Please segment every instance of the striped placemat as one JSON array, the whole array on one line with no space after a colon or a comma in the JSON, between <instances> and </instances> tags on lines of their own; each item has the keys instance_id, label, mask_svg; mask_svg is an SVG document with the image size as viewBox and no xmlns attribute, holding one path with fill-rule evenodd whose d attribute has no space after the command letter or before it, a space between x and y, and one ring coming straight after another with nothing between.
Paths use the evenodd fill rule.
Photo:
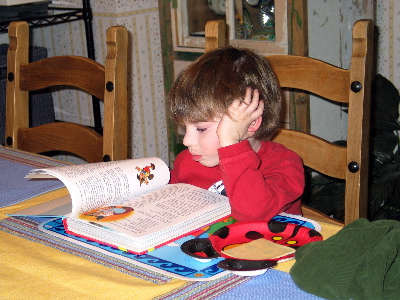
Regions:
<instances>
[{"instance_id":1,"label":"striped placemat","mask_svg":"<svg viewBox=\"0 0 400 300\"><path fill-rule=\"evenodd\" d=\"M66 165L69 163L64 162L48 157L19 150L0 146L0 159L9 161L17 163L34 168L44 168L60 166Z\"/></svg>"},{"instance_id":2,"label":"striped placemat","mask_svg":"<svg viewBox=\"0 0 400 300\"><path fill-rule=\"evenodd\" d=\"M225 293L242 284L250 280L253 277L244 277L231 274L215 280L203 282L189 282L185 285L167 293L152 299L155 300L203 300L214 299L218 296ZM229 299L240 299L235 297Z\"/></svg>"}]
</instances>

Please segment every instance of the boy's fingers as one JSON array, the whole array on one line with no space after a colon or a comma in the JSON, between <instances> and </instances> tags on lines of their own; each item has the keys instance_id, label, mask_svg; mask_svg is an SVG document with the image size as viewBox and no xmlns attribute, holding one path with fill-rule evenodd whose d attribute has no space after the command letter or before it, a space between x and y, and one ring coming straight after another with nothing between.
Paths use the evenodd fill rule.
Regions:
<instances>
[{"instance_id":1,"label":"boy's fingers","mask_svg":"<svg viewBox=\"0 0 400 300\"><path fill-rule=\"evenodd\" d=\"M252 100L252 92L251 88L247 88L246 91L245 97L243 103L247 105L251 104Z\"/></svg>"},{"instance_id":2,"label":"boy's fingers","mask_svg":"<svg viewBox=\"0 0 400 300\"><path fill-rule=\"evenodd\" d=\"M264 110L264 101L262 100L260 100L258 104L258 106L256 110L255 111L257 115L257 117L261 116Z\"/></svg>"},{"instance_id":3,"label":"boy's fingers","mask_svg":"<svg viewBox=\"0 0 400 300\"><path fill-rule=\"evenodd\" d=\"M251 111L251 113L265 109L264 108L264 104L262 100L259 100L258 95L255 98L254 96L252 101L246 109L249 111Z\"/></svg>"},{"instance_id":4,"label":"boy's fingers","mask_svg":"<svg viewBox=\"0 0 400 300\"><path fill-rule=\"evenodd\" d=\"M241 101L239 99L235 99L231 105L232 108L236 109L241 105Z\"/></svg>"},{"instance_id":5,"label":"boy's fingers","mask_svg":"<svg viewBox=\"0 0 400 300\"><path fill-rule=\"evenodd\" d=\"M257 105L259 106L253 108L250 114L250 118L253 120L257 119L258 117L262 116L264 109L264 102L261 100L260 100Z\"/></svg>"}]
</instances>

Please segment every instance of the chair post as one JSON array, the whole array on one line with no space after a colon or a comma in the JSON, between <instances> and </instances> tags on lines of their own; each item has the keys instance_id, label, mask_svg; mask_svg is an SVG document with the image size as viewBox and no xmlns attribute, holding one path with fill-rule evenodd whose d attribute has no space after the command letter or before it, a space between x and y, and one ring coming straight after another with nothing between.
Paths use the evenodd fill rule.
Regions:
<instances>
[{"instance_id":1,"label":"chair post","mask_svg":"<svg viewBox=\"0 0 400 300\"><path fill-rule=\"evenodd\" d=\"M369 154L370 120L370 107L372 74L373 56L373 22L370 20L358 20L353 27L353 43L349 89L350 96L349 103L348 126L348 146L347 163L349 167L346 176L346 182L345 225L359 218L366 218L368 209L368 186ZM351 166L353 166L353 170L349 170Z\"/></svg>"},{"instance_id":2,"label":"chair post","mask_svg":"<svg viewBox=\"0 0 400 300\"><path fill-rule=\"evenodd\" d=\"M29 25L25 22L20 22L14 22L10 23L8 31L9 41L9 46L7 56L7 72L6 95L6 130L5 135L6 139L5 144L7 147L16 148L18 147L18 141L17 136L18 128L29 128L29 95L27 91L21 91L19 86L20 66L22 64L28 63L29 57Z\"/></svg>"},{"instance_id":3,"label":"chair post","mask_svg":"<svg viewBox=\"0 0 400 300\"><path fill-rule=\"evenodd\" d=\"M214 21L209 21L206 23L205 30L205 39L206 41L205 52L226 46L226 24L224 20L218 20Z\"/></svg>"},{"instance_id":4,"label":"chair post","mask_svg":"<svg viewBox=\"0 0 400 300\"><path fill-rule=\"evenodd\" d=\"M122 26L115 26L108 29L106 38L107 46L107 53L105 65L105 80L104 113L104 124L103 137L104 141L103 156L103 160L116 160L127 159L128 155L128 130L127 79L127 58L128 38L127 29Z\"/></svg>"}]
</instances>

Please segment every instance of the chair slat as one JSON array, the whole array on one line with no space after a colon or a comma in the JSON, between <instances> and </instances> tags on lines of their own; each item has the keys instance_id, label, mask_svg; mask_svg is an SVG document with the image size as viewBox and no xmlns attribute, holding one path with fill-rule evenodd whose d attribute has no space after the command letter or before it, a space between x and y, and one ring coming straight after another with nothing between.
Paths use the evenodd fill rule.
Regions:
<instances>
[{"instance_id":1,"label":"chair slat","mask_svg":"<svg viewBox=\"0 0 400 300\"><path fill-rule=\"evenodd\" d=\"M273 55L267 57L276 74L281 87L288 87L307 91L331 100L345 103L349 102L350 71L339 68L318 60L307 57L284 55Z\"/></svg>"},{"instance_id":2,"label":"chair slat","mask_svg":"<svg viewBox=\"0 0 400 300\"><path fill-rule=\"evenodd\" d=\"M50 57L33 63L21 65L20 89L24 91L32 91L53 86L65 85L79 88L95 96L100 99L104 98L105 71L104 66L88 58L75 56L59 56L57 57Z\"/></svg>"},{"instance_id":3,"label":"chair slat","mask_svg":"<svg viewBox=\"0 0 400 300\"><path fill-rule=\"evenodd\" d=\"M102 151L94 151L94 149L102 149L103 145L103 137L93 130L85 126L77 124L65 122L61 122L59 123L52 123L30 128L23 128L18 131L19 149L25 151L35 153L42 153L52 151L62 151L74 154L79 153L78 155L89 162L98 162L103 160L103 155ZM59 143L61 139L63 143Z\"/></svg>"},{"instance_id":4,"label":"chair slat","mask_svg":"<svg viewBox=\"0 0 400 300\"><path fill-rule=\"evenodd\" d=\"M346 147L342 147L326 141L316 136L297 131L284 129L280 129L273 139L273 141L284 145L298 154L303 160L303 164L326 175L337 178L346 179L347 162L346 158L347 151Z\"/></svg>"}]
</instances>

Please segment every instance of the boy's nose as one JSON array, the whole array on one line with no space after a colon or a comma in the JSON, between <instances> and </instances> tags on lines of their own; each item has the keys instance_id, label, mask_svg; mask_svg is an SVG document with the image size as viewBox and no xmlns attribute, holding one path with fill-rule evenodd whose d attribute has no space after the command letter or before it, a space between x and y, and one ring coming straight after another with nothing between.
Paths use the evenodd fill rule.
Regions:
<instances>
[{"instance_id":1,"label":"boy's nose","mask_svg":"<svg viewBox=\"0 0 400 300\"><path fill-rule=\"evenodd\" d=\"M190 146L189 141L190 141L187 133L185 133L183 140L183 144L187 147L189 147Z\"/></svg>"},{"instance_id":2,"label":"boy's nose","mask_svg":"<svg viewBox=\"0 0 400 300\"><path fill-rule=\"evenodd\" d=\"M195 140L194 135L190 133L190 130L186 129L186 130L183 140L183 144L187 147L193 146L195 144Z\"/></svg>"}]
</instances>

